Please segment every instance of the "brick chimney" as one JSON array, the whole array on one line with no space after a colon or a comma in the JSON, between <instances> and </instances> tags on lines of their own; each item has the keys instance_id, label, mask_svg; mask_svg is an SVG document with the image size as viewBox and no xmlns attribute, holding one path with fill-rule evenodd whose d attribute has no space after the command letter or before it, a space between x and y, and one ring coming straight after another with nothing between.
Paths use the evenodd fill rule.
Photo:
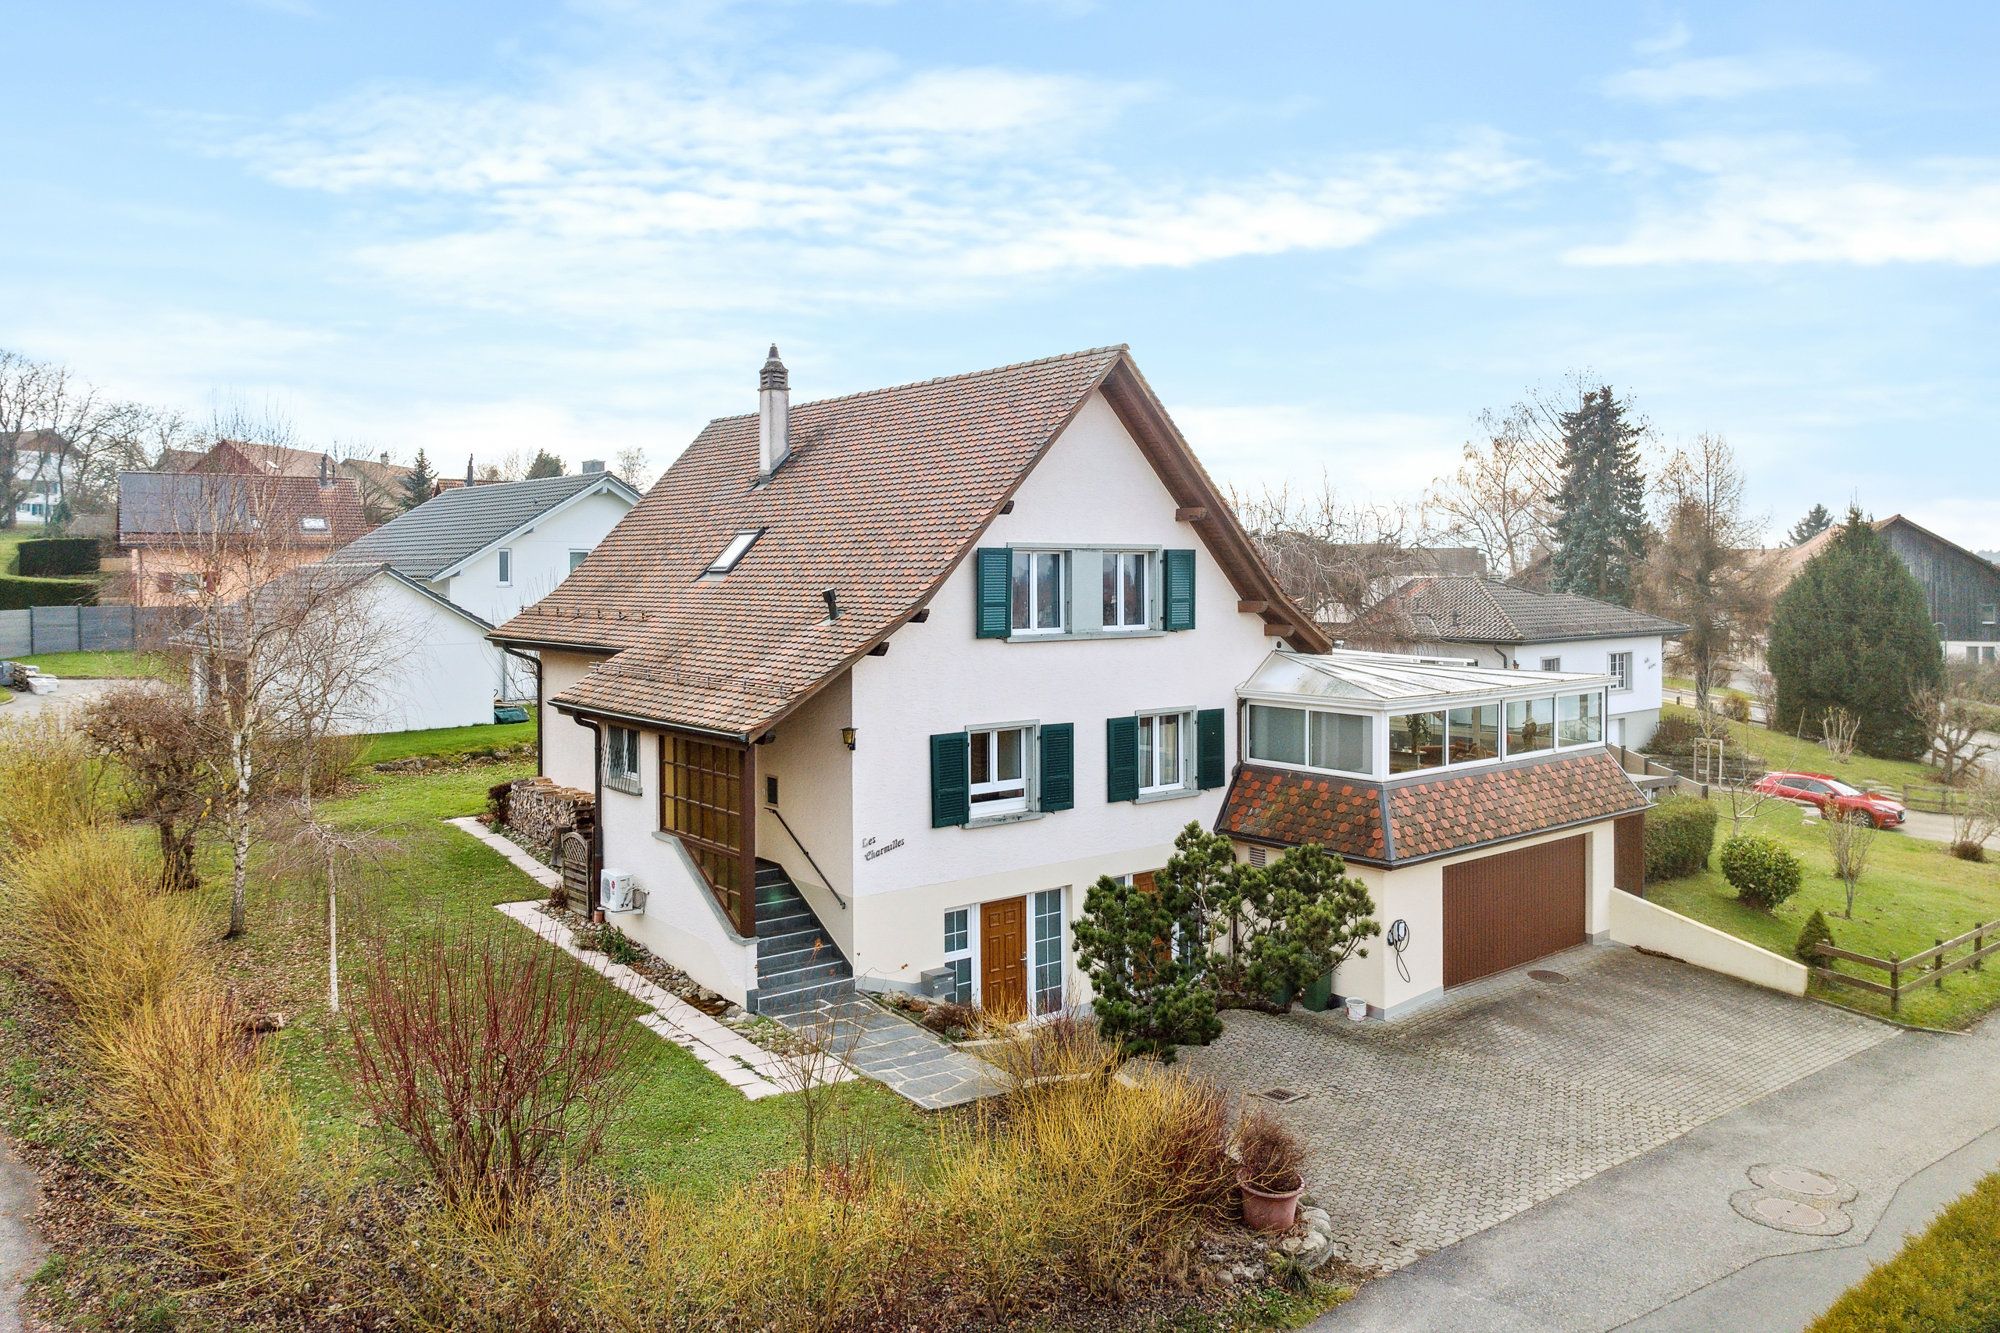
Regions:
<instances>
[{"instance_id":1,"label":"brick chimney","mask_svg":"<svg viewBox=\"0 0 2000 1333\"><path fill-rule=\"evenodd\" d=\"M779 358L778 348L772 344L766 361L761 368L759 398L759 471L761 479L769 479L785 461L789 454L788 412L789 408L788 371Z\"/></svg>"}]
</instances>

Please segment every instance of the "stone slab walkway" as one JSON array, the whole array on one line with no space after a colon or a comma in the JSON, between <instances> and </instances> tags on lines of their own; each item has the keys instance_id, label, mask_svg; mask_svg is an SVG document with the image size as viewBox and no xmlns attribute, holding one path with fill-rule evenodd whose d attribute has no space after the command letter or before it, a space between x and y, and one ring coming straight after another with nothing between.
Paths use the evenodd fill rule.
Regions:
<instances>
[{"instance_id":1,"label":"stone slab walkway","mask_svg":"<svg viewBox=\"0 0 2000 1333\"><path fill-rule=\"evenodd\" d=\"M797 1014L777 1016L794 1032L811 1032L857 1072L880 1083L925 1111L963 1105L1001 1092L1004 1086L1000 1072L993 1066L950 1045L935 1033L862 996L846 996Z\"/></svg>"}]
</instances>

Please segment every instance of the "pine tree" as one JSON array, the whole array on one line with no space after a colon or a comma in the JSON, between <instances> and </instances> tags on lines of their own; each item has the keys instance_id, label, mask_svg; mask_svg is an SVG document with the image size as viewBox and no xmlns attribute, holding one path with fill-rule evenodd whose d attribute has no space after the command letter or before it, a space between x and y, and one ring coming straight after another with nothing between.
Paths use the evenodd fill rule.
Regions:
<instances>
[{"instance_id":1,"label":"pine tree","mask_svg":"<svg viewBox=\"0 0 2000 1333\"><path fill-rule=\"evenodd\" d=\"M1859 720L1856 748L1883 758L1920 759L1928 748L1927 728L1913 697L1918 689L1942 683L1944 672L1940 643L1920 584L1857 508L1852 508L1833 542L1805 564L1777 600L1770 633L1767 660L1777 686L1776 729L1817 735L1829 708L1844 708Z\"/></svg>"},{"instance_id":2,"label":"pine tree","mask_svg":"<svg viewBox=\"0 0 2000 1333\"><path fill-rule=\"evenodd\" d=\"M1646 428L1627 420L1625 407L1607 386L1585 392L1578 408L1561 416L1563 444L1562 482L1553 500L1556 507L1552 585L1555 591L1582 595L1630 606L1633 596L1635 572L1645 553L1644 499L1645 485L1637 448Z\"/></svg>"},{"instance_id":3,"label":"pine tree","mask_svg":"<svg viewBox=\"0 0 2000 1333\"><path fill-rule=\"evenodd\" d=\"M1079 965L1092 980L1094 1012L1101 1032L1133 1054L1153 1054L1171 1062L1178 1044L1207 1044L1221 1034L1215 993L1209 981L1204 926L1207 915L1204 896L1214 890L1217 869L1210 841L1228 842L1191 824L1176 841L1177 851L1148 887L1103 876L1088 891L1083 912L1072 927Z\"/></svg>"},{"instance_id":4,"label":"pine tree","mask_svg":"<svg viewBox=\"0 0 2000 1333\"><path fill-rule=\"evenodd\" d=\"M562 459L543 449L538 451L525 474L526 479L542 479L560 477L566 474Z\"/></svg>"},{"instance_id":5,"label":"pine tree","mask_svg":"<svg viewBox=\"0 0 2000 1333\"><path fill-rule=\"evenodd\" d=\"M1303 844L1289 850L1268 872L1259 909L1261 926L1249 942L1248 981L1254 990L1270 996L1294 997L1354 956L1367 956L1360 944L1377 933L1374 905L1364 883L1347 875L1343 858L1316 844Z\"/></svg>"},{"instance_id":6,"label":"pine tree","mask_svg":"<svg viewBox=\"0 0 2000 1333\"><path fill-rule=\"evenodd\" d=\"M1807 513L1793 525L1787 536L1787 545L1794 547L1800 546L1832 525L1832 516L1823 504L1815 503Z\"/></svg>"},{"instance_id":7,"label":"pine tree","mask_svg":"<svg viewBox=\"0 0 2000 1333\"><path fill-rule=\"evenodd\" d=\"M405 511L411 510L431 497L435 486L436 476L429 463L425 452L419 448L410 471L402 478L400 503Z\"/></svg>"}]
</instances>

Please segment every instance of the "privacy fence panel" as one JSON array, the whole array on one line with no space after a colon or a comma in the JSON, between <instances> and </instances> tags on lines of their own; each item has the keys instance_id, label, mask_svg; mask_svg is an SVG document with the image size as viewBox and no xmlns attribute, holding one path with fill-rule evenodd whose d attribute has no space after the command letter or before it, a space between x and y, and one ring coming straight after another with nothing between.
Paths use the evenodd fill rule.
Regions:
<instances>
[{"instance_id":1,"label":"privacy fence panel","mask_svg":"<svg viewBox=\"0 0 2000 1333\"><path fill-rule=\"evenodd\" d=\"M160 648L184 618L176 608L143 608L116 606L56 606L0 611L0 659L48 653L83 651L117 651Z\"/></svg>"}]
</instances>

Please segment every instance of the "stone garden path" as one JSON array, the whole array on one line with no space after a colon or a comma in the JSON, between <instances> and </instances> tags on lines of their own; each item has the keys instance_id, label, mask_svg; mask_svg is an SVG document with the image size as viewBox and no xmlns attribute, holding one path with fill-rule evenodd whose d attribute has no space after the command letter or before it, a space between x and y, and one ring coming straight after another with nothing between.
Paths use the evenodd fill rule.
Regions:
<instances>
[{"instance_id":1,"label":"stone garden path","mask_svg":"<svg viewBox=\"0 0 2000 1333\"><path fill-rule=\"evenodd\" d=\"M852 994L797 1014L779 1015L777 1019L795 1031L808 1031L829 1040L829 1048L857 1072L880 1083L924 1110L939 1110L972 1102L1003 1091L1002 1077L995 1067L954 1047L929 1030L867 998Z\"/></svg>"}]
</instances>

